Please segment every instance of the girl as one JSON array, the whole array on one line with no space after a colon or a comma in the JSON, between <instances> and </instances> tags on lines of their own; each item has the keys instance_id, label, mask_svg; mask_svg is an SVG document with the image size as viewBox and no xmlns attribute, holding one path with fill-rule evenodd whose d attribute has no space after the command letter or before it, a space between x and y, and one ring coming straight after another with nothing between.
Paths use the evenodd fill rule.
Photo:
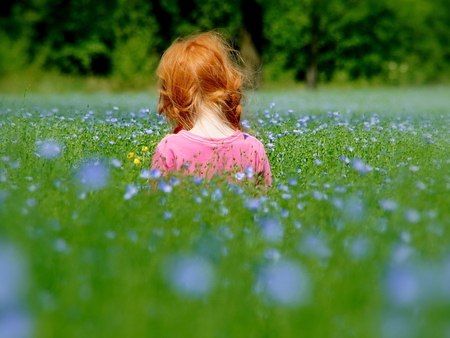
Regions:
<instances>
[{"instance_id":1,"label":"girl","mask_svg":"<svg viewBox=\"0 0 450 338\"><path fill-rule=\"evenodd\" d=\"M159 96L158 113L164 114L169 124L173 129L173 133L163 138L157 147L152 162L152 168L161 170L164 176L174 171L210 180L215 175L225 175L231 183L243 179L252 180L258 185L271 185L271 171L264 147L257 139L243 132L240 121L242 108L241 104L242 94L243 75L231 60L231 53L235 53L216 32L207 32L185 39L178 39L164 52L157 71L159 82Z\"/></svg>"}]
</instances>

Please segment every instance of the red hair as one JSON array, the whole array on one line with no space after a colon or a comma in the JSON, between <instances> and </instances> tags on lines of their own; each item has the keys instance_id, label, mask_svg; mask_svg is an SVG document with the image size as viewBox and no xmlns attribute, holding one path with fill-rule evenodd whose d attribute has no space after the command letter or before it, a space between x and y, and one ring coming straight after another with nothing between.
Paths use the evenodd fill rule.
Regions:
<instances>
[{"instance_id":1,"label":"red hair","mask_svg":"<svg viewBox=\"0 0 450 338\"><path fill-rule=\"evenodd\" d=\"M169 123L174 129L174 134L183 129L190 130L194 125L198 117L206 111L216 113L224 122L234 129L241 129L240 121L242 108L241 104L242 96L241 89L243 82L243 74L231 57L238 53L230 47L217 32L207 32L184 39L179 38L166 50L162 57L157 70L157 75L159 79L159 95L158 112L165 115Z\"/></svg>"}]
</instances>

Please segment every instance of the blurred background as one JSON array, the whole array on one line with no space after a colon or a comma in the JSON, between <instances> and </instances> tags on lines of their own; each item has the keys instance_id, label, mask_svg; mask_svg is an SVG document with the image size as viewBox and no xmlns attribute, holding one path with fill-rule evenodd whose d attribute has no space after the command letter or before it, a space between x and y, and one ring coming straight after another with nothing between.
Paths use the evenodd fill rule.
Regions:
<instances>
[{"instance_id":1,"label":"blurred background","mask_svg":"<svg viewBox=\"0 0 450 338\"><path fill-rule=\"evenodd\" d=\"M240 51L249 69L253 72L255 85L267 88L293 86L297 85L312 88L319 86L349 85L416 85L450 82L450 0L242 0L3 0L0 10L0 92L47 91L109 91L140 90L152 88L155 82L154 72L161 54L176 37L213 29L221 29Z\"/></svg>"}]
</instances>

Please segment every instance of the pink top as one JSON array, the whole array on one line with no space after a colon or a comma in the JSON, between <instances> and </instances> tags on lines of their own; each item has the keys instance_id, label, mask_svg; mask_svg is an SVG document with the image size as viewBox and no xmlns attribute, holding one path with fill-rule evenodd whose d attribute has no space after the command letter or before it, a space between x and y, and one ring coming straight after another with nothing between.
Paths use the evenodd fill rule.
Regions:
<instances>
[{"instance_id":1,"label":"pink top","mask_svg":"<svg viewBox=\"0 0 450 338\"><path fill-rule=\"evenodd\" d=\"M152 168L161 170L165 175L170 171L180 172L184 174L191 174L196 177L201 177L206 179L210 179L216 174L221 174L224 172L229 172L231 182L235 182L245 178L251 180L257 180L266 185L270 185L272 181L270 167L263 144L255 138L239 130L231 136L224 138L209 138L198 135L185 130L182 130L176 134L172 134L165 137L161 140L156 149L152 162Z\"/></svg>"}]
</instances>

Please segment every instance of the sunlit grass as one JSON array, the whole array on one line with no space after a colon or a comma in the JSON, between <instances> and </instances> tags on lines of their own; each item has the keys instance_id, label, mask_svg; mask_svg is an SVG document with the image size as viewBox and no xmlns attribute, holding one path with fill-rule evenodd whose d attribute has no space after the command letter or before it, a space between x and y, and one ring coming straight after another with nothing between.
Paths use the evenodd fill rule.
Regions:
<instances>
[{"instance_id":1,"label":"sunlit grass","mask_svg":"<svg viewBox=\"0 0 450 338\"><path fill-rule=\"evenodd\" d=\"M182 335L205 337L300 337L410 337L443 336L449 332L450 298L450 207L450 120L448 87L399 89L268 92L250 94L244 122L266 146L274 177L274 185L262 196L246 186L228 186L221 180L199 183L182 179L179 185L169 182L158 191L158 177L148 180L150 159L157 142L168 132L164 121L156 115L156 97L149 94L83 94L3 96L0 109L0 220L0 249L13 244L29 265L21 269L30 272L30 286L24 300L15 288L24 277L0 277L10 281L8 292L18 294L14 307L0 296L0 323L12 309L21 308L37 337L176 337ZM4 250L0 250L0 261L15 260Z\"/></svg>"}]
</instances>

